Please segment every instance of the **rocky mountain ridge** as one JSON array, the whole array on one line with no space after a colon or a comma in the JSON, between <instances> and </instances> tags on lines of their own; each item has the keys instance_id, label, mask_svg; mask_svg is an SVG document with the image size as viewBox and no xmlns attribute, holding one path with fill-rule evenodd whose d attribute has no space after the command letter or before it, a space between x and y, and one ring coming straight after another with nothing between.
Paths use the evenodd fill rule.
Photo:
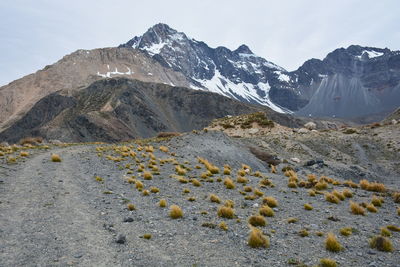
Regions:
<instances>
[{"instance_id":1,"label":"rocky mountain ridge","mask_svg":"<svg viewBox=\"0 0 400 267\"><path fill-rule=\"evenodd\" d=\"M224 47L211 48L206 44L186 36L186 34L175 30L166 25L160 23L152 27L141 36L137 36L120 46L138 49L144 52L165 66L182 73L189 79L191 88L207 90L243 101L268 106L278 112L295 112L302 116L354 118L382 113L381 117L399 106L400 86L400 52L386 49L353 45L346 48L340 48L328 54L323 60L315 59L308 60L297 70L289 72L283 68L256 55L245 44L233 51Z\"/></svg>"}]
</instances>

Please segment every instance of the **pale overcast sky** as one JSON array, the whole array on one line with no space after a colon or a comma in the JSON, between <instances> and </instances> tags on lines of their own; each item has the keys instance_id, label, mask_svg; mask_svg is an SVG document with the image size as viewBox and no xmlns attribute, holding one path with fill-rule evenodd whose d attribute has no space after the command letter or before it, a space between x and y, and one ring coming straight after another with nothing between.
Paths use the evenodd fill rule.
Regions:
<instances>
[{"instance_id":1,"label":"pale overcast sky","mask_svg":"<svg viewBox=\"0 0 400 267\"><path fill-rule=\"evenodd\" d=\"M127 41L136 35L140 35L157 22L163 22L197 40L205 41L211 47L224 46L234 50L243 43L247 44L254 53L291 71L296 69L306 60L312 58L324 58L326 54L339 47L346 47L352 44L356 44L400 50L400 0L281 0L277 1L209 0L196 1L184 0L154 0L150 1L122 0L0 0L0 85L3 85L55 62L64 56L78 49L88 49L116 46Z\"/></svg>"}]
</instances>

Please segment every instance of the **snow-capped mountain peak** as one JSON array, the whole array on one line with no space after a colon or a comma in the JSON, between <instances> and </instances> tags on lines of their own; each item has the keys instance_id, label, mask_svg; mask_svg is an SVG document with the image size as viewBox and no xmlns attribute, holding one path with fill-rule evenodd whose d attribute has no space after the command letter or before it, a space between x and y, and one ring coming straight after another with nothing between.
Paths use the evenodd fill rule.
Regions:
<instances>
[{"instance_id":1,"label":"snow-capped mountain peak","mask_svg":"<svg viewBox=\"0 0 400 267\"><path fill-rule=\"evenodd\" d=\"M184 74L190 82L193 89L207 90L221 94L242 101L265 105L279 112L290 112L290 111L273 103L270 99L269 94L271 86L287 86L289 80L284 78L287 72L285 69L254 54L249 47L243 44L233 51L225 47L212 48L203 42L194 40L183 33L173 29L165 24L156 24L141 36L135 37L126 43L121 45L121 47L132 47L141 50L151 56L163 65L171 68Z\"/></svg>"}]
</instances>

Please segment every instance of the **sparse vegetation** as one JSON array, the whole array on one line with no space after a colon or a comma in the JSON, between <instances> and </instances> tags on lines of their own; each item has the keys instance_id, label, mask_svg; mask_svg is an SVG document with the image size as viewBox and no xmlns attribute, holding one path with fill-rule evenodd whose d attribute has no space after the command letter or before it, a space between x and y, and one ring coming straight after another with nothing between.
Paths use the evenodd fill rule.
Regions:
<instances>
[{"instance_id":1,"label":"sparse vegetation","mask_svg":"<svg viewBox=\"0 0 400 267\"><path fill-rule=\"evenodd\" d=\"M358 203L351 201L350 202L350 207L351 213L352 213L356 215L365 215L365 211L363 207L361 207Z\"/></svg>"},{"instance_id":2,"label":"sparse vegetation","mask_svg":"<svg viewBox=\"0 0 400 267\"><path fill-rule=\"evenodd\" d=\"M210 197L210 201L213 202L217 203L221 203L221 202L220 198L216 195L215 194L211 194Z\"/></svg>"},{"instance_id":3,"label":"sparse vegetation","mask_svg":"<svg viewBox=\"0 0 400 267\"><path fill-rule=\"evenodd\" d=\"M228 229L228 227L226 223L225 222L221 222L219 225L219 228L225 231L229 230Z\"/></svg>"},{"instance_id":4,"label":"sparse vegetation","mask_svg":"<svg viewBox=\"0 0 400 267\"><path fill-rule=\"evenodd\" d=\"M380 251L387 252L391 252L393 251L393 247L392 242L388 238L383 236L377 235L378 236L374 236L370 241L370 247L373 248L374 248Z\"/></svg>"},{"instance_id":5,"label":"sparse vegetation","mask_svg":"<svg viewBox=\"0 0 400 267\"><path fill-rule=\"evenodd\" d=\"M337 198L334 194L330 193L325 193L325 197L326 201L327 201L331 203L338 204L340 202L339 198Z\"/></svg>"},{"instance_id":6,"label":"sparse vegetation","mask_svg":"<svg viewBox=\"0 0 400 267\"><path fill-rule=\"evenodd\" d=\"M262 216L256 215L252 215L254 216L250 216L248 220L249 224L253 226L264 226L266 225L266 221L264 217Z\"/></svg>"},{"instance_id":7,"label":"sparse vegetation","mask_svg":"<svg viewBox=\"0 0 400 267\"><path fill-rule=\"evenodd\" d=\"M270 244L269 239L269 238L262 233L262 231L254 227L251 230L248 241L248 245L253 248L258 248L263 247L268 248Z\"/></svg>"},{"instance_id":8,"label":"sparse vegetation","mask_svg":"<svg viewBox=\"0 0 400 267\"><path fill-rule=\"evenodd\" d=\"M273 217L274 216L274 212L272 208L271 208L267 205L263 206L259 209L259 214L263 216L269 217Z\"/></svg>"},{"instance_id":9,"label":"sparse vegetation","mask_svg":"<svg viewBox=\"0 0 400 267\"><path fill-rule=\"evenodd\" d=\"M170 208L169 214L172 219L177 219L183 217L183 212L181 208L177 205L171 205Z\"/></svg>"},{"instance_id":10,"label":"sparse vegetation","mask_svg":"<svg viewBox=\"0 0 400 267\"><path fill-rule=\"evenodd\" d=\"M52 154L51 157L51 161L54 162L61 162L61 157L57 154Z\"/></svg>"},{"instance_id":11,"label":"sparse vegetation","mask_svg":"<svg viewBox=\"0 0 400 267\"><path fill-rule=\"evenodd\" d=\"M272 208L276 207L278 206L278 202L275 198L271 196L266 196L268 197L264 197L263 200L263 204L265 204Z\"/></svg>"},{"instance_id":12,"label":"sparse vegetation","mask_svg":"<svg viewBox=\"0 0 400 267\"><path fill-rule=\"evenodd\" d=\"M162 207L166 207L167 205L167 201L165 199L161 199L159 202L159 206Z\"/></svg>"},{"instance_id":13,"label":"sparse vegetation","mask_svg":"<svg viewBox=\"0 0 400 267\"><path fill-rule=\"evenodd\" d=\"M305 205L304 203L304 209L307 210L313 210L313 208L311 204L306 203Z\"/></svg>"},{"instance_id":14,"label":"sparse vegetation","mask_svg":"<svg viewBox=\"0 0 400 267\"><path fill-rule=\"evenodd\" d=\"M136 210L136 208L134 204L130 203L127 204L127 209L130 211Z\"/></svg>"},{"instance_id":15,"label":"sparse vegetation","mask_svg":"<svg viewBox=\"0 0 400 267\"><path fill-rule=\"evenodd\" d=\"M234 210L231 207L221 206L219 207L217 212L218 216L223 217L221 218L233 219L235 214Z\"/></svg>"},{"instance_id":16,"label":"sparse vegetation","mask_svg":"<svg viewBox=\"0 0 400 267\"><path fill-rule=\"evenodd\" d=\"M225 185L227 189L234 189L236 187L233 181L233 180L228 177L227 176L224 180L224 185Z\"/></svg>"},{"instance_id":17,"label":"sparse vegetation","mask_svg":"<svg viewBox=\"0 0 400 267\"><path fill-rule=\"evenodd\" d=\"M351 227L345 227L340 229L340 234L344 236L348 236L352 234L353 231Z\"/></svg>"},{"instance_id":18,"label":"sparse vegetation","mask_svg":"<svg viewBox=\"0 0 400 267\"><path fill-rule=\"evenodd\" d=\"M328 251L337 252L338 252L342 250L342 247L338 241L336 237L333 233L328 233L325 242L325 247Z\"/></svg>"},{"instance_id":19,"label":"sparse vegetation","mask_svg":"<svg viewBox=\"0 0 400 267\"><path fill-rule=\"evenodd\" d=\"M321 259L320 260L320 267L337 267L337 264L335 260L327 258L323 258Z\"/></svg>"}]
</instances>

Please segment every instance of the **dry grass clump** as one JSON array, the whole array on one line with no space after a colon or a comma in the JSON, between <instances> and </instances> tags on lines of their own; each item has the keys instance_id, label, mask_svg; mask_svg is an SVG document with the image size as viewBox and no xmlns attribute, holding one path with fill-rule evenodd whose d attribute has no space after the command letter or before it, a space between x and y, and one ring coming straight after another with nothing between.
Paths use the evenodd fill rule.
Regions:
<instances>
[{"instance_id":1,"label":"dry grass clump","mask_svg":"<svg viewBox=\"0 0 400 267\"><path fill-rule=\"evenodd\" d=\"M161 132L157 134L157 138L167 138L179 136L181 135L181 133L175 132Z\"/></svg>"},{"instance_id":2,"label":"dry grass clump","mask_svg":"<svg viewBox=\"0 0 400 267\"><path fill-rule=\"evenodd\" d=\"M340 229L340 234L344 236L348 236L352 234L353 230L351 227L345 227Z\"/></svg>"},{"instance_id":3,"label":"dry grass clump","mask_svg":"<svg viewBox=\"0 0 400 267\"><path fill-rule=\"evenodd\" d=\"M259 214L263 216L269 217L273 217L275 215L273 209L266 205L264 206L262 206L259 210Z\"/></svg>"},{"instance_id":4,"label":"dry grass clump","mask_svg":"<svg viewBox=\"0 0 400 267\"><path fill-rule=\"evenodd\" d=\"M219 172L219 168L211 163L207 160L203 158L198 157L200 158L198 158L199 163L203 164L206 168L211 174L218 174Z\"/></svg>"},{"instance_id":5,"label":"dry grass clump","mask_svg":"<svg viewBox=\"0 0 400 267\"><path fill-rule=\"evenodd\" d=\"M150 194L149 190L143 190L142 194L144 195L142 196L149 196Z\"/></svg>"},{"instance_id":6,"label":"dry grass clump","mask_svg":"<svg viewBox=\"0 0 400 267\"><path fill-rule=\"evenodd\" d=\"M313 208L311 204L306 203L305 205L304 203L304 209L307 210L313 210Z\"/></svg>"},{"instance_id":7,"label":"dry grass clump","mask_svg":"<svg viewBox=\"0 0 400 267\"><path fill-rule=\"evenodd\" d=\"M191 202L196 201L196 198L192 196L193 197L189 197L187 200Z\"/></svg>"},{"instance_id":8,"label":"dry grass clump","mask_svg":"<svg viewBox=\"0 0 400 267\"><path fill-rule=\"evenodd\" d=\"M210 201L216 203L221 203L221 202L220 198L216 195L215 194L211 194L210 197Z\"/></svg>"},{"instance_id":9,"label":"dry grass clump","mask_svg":"<svg viewBox=\"0 0 400 267\"><path fill-rule=\"evenodd\" d=\"M310 189L308 192L310 197L311 195L312 197L316 196L316 192L314 190Z\"/></svg>"},{"instance_id":10,"label":"dry grass clump","mask_svg":"<svg viewBox=\"0 0 400 267\"><path fill-rule=\"evenodd\" d=\"M226 223L225 222L221 222L219 225L219 228L225 231L229 230L228 229L228 227Z\"/></svg>"},{"instance_id":11,"label":"dry grass clump","mask_svg":"<svg viewBox=\"0 0 400 267\"><path fill-rule=\"evenodd\" d=\"M297 188L297 183L293 181L292 181L288 183L288 187L291 188Z\"/></svg>"},{"instance_id":12,"label":"dry grass clump","mask_svg":"<svg viewBox=\"0 0 400 267\"><path fill-rule=\"evenodd\" d=\"M223 170L223 174L226 175L230 175L231 174L231 170L230 166L226 165L225 165Z\"/></svg>"},{"instance_id":13,"label":"dry grass clump","mask_svg":"<svg viewBox=\"0 0 400 267\"><path fill-rule=\"evenodd\" d=\"M169 216L173 219L177 219L183 217L183 212L181 208L177 205L171 205L170 207Z\"/></svg>"},{"instance_id":14,"label":"dry grass clump","mask_svg":"<svg viewBox=\"0 0 400 267\"><path fill-rule=\"evenodd\" d=\"M390 230L386 227L382 227L381 230L381 235L383 236L390 237L392 234Z\"/></svg>"},{"instance_id":15,"label":"dry grass clump","mask_svg":"<svg viewBox=\"0 0 400 267\"><path fill-rule=\"evenodd\" d=\"M265 204L272 208L276 207L278 206L278 202L275 198L271 196L266 196L268 197L264 197L263 200L263 204Z\"/></svg>"},{"instance_id":16,"label":"dry grass clump","mask_svg":"<svg viewBox=\"0 0 400 267\"><path fill-rule=\"evenodd\" d=\"M260 185L266 186L270 186L272 184L270 180L266 178L262 178L264 179L260 180Z\"/></svg>"},{"instance_id":17,"label":"dry grass clump","mask_svg":"<svg viewBox=\"0 0 400 267\"><path fill-rule=\"evenodd\" d=\"M231 207L221 206L218 209L217 214L219 214L217 215L223 218L231 219L233 218L235 214L234 210Z\"/></svg>"},{"instance_id":18,"label":"dry grass clump","mask_svg":"<svg viewBox=\"0 0 400 267\"><path fill-rule=\"evenodd\" d=\"M192 179L191 181L193 185L197 187L201 186L200 180L199 182L197 179Z\"/></svg>"},{"instance_id":19,"label":"dry grass clump","mask_svg":"<svg viewBox=\"0 0 400 267\"><path fill-rule=\"evenodd\" d=\"M262 216L256 215L252 215L254 216L250 216L248 220L248 223L253 226L266 226L266 221L264 217Z\"/></svg>"},{"instance_id":20,"label":"dry grass clump","mask_svg":"<svg viewBox=\"0 0 400 267\"><path fill-rule=\"evenodd\" d=\"M397 215L400 216L400 207L398 207L397 210Z\"/></svg>"},{"instance_id":21,"label":"dry grass clump","mask_svg":"<svg viewBox=\"0 0 400 267\"><path fill-rule=\"evenodd\" d=\"M136 189L141 190L144 188L144 184L140 181L136 180L135 185Z\"/></svg>"},{"instance_id":22,"label":"dry grass clump","mask_svg":"<svg viewBox=\"0 0 400 267\"><path fill-rule=\"evenodd\" d=\"M254 190L254 194L259 197L261 197L265 194L257 188L255 189Z\"/></svg>"},{"instance_id":23,"label":"dry grass clump","mask_svg":"<svg viewBox=\"0 0 400 267\"><path fill-rule=\"evenodd\" d=\"M144 148L146 152L148 152L153 153L154 151L154 147L150 145L149 146L145 146L145 148Z\"/></svg>"},{"instance_id":24,"label":"dry grass clump","mask_svg":"<svg viewBox=\"0 0 400 267\"><path fill-rule=\"evenodd\" d=\"M167 201L165 199L161 199L159 202L159 206L162 207L166 207L167 205Z\"/></svg>"},{"instance_id":25,"label":"dry grass clump","mask_svg":"<svg viewBox=\"0 0 400 267\"><path fill-rule=\"evenodd\" d=\"M343 195L347 198L352 198L353 196L353 195L352 191L348 189L344 189L343 191Z\"/></svg>"},{"instance_id":26,"label":"dry grass clump","mask_svg":"<svg viewBox=\"0 0 400 267\"><path fill-rule=\"evenodd\" d=\"M143 176L144 180L152 180L153 176L150 172L146 171L144 173L143 171Z\"/></svg>"},{"instance_id":27,"label":"dry grass clump","mask_svg":"<svg viewBox=\"0 0 400 267\"><path fill-rule=\"evenodd\" d=\"M393 200L395 203L400 203L400 192L395 192L392 194Z\"/></svg>"},{"instance_id":28,"label":"dry grass clump","mask_svg":"<svg viewBox=\"0 0 400 267\"><path fill-rule=\"evenodd\" d=\"M320 260L320 267L337 267L337 264L335 260L327 258L323 258L321 259Z\"/></svg>"},{"instance_id":29,"label":"dry grass clump","mask_svg":"<svg viewBox=\"0 0 400 267\"><path fill-rule=\"evenodd\" d=\"M165 153L167 153L169 151L168 147L164 146L161 146L160 145L159 150Z\"/></svg>"},{"instance_id":30,"label":"dry grass clump","mask_svg":"<svg viewBox=\"0 0 400 267\"><path fill-rule=\"evenodd\" d=\"M338 204L340 202L339 198L337 198L334 194L330 193L325 193L325 197L326 201L327 201L331 203Z\"/></svg>"},{"instance_id":31,"label":"dry grass clump","mask_svg":"<svg viewBox=\"0 0 400 267\"><path fill-rule=\"evenodd\" d=\"M303 229L299 231L299 236L304 237L305 237L309 236L309 232L305 229Z\"/></svg>"},{"instance_id":32,"label":"dry grass clump","mask_svg":"<svg viewBox=\"0 0 400 267\"><path fill-rule=\"evenodd\" d=\"M185 169L178 165L178 166L175 167L175 170L178 175L186 175L187 172L186 169Z\"/></svg>"},{"instance_id":33,"label":"dry grass clump","mask_svg":"<svg viewBox=\"0 0 400 267\"><path fill-rule=\"evenodd\" d=\"M325 242L325 248L329 251L336 252L340 252L338 251L342 250L342 247L338 241L336 237L333 233L328 233Z\"/></svg>"},{"instance_id":34,"label":"dry grass clump","mask_svg":"<svg viewBox=\"0 0 400 267\"><path fill-rule=\"evenodd\" d=\"M251 186L246 186L242 189L246 192L252 192L253 190Z\"/></svg>"},{"instance_id":35,"label":"dry grass clump","mask_svg":"<svg viewBox=\"0 0 400 267\"><path fill-rule=\"evenodd\" d=\"M377 235L378 236L374 236L370 241L370 246L371 248L375 248L380 251L387 252L392 252L393 250L392 242L386 237L381 236Z\"/></svg>"},{"instance_id":36,"label":"dry grass clump","mask_svg":"<svg viewBox=\"0 0 400 267\"><path fill-rule=\"evenodd\" d=\"M359 184L361 188L368 191L379 192L386 192L386 188L384 184L375 182L370 182L367 180L364 179L360 181Z\"/></svg>"},{"instance_id":37,"label":"dry grass clump","mask_svg":"<svg viewBox=\"0 0 400 267\"><path fill-rule=\"evenodd\" d=\"M365 215L365 209L358 204L358 203L351 201L350 202L350 209L353 214L358 215Z\"/></svg>"},{"instance_id":38,"label":"dry grass clump","mask_svg":"<svg viewBox=\"0 0 400 267\"><path fill-rule=\"evenodd\" d=\"M326 190L328 188L328 184L324 181L320 181L315 185L315 189L320 190Z\"/></svg>"},{"instance_id":39,"label":"dry grass clump","mask_svg":"<svg viewBox=\"0 0 400 267\"><path fill-rule=\"evenodd\" d=\"M294 223L296 223L298 220L298 218L290 217L292 218L288 218L287 221L289 224Z\"/></svg>"},{"instance_id":40,"label":"dry grass clump","mask_svg":"<svg viewBox=\"0 0 400 267\"><path fill-rule=\"evenodd\" d=\"M343 193L336 190L333 190L332 193L334 195L339 199L342 201L345 200L346 197L345 197Z\"/></svg>"},{"instance_id":41,"label":"dry grass clump","mask_svg":"<svg viewBox=\"0 0 400 267\"><path fill-rule=\"evenodd\" d=\"M224 206L232 208L234 208L234 201L232 200L226 200L224 204Z\"/></svg>"},{"instance_id":42,"label":"dry grass clump","mask_svg":"<svg viewBox=\"0 0 400 267\"><path fill-rule=\"evenodd\" d=\"M277 172L276 166L271 164L270 166L271 168L271 173L276 174Z\"/></svg>"},{"instance_id":43,"label":"dry grass clump","mask_svg":"<svg viewBox=\"0 0 400 267\"><path fill-rule=\"evenodd\" d=\"M188 188L184 188L183 191L184 194L187 194L191 192Z\"/></svg>"},{"instance_id":44,"label":"dry grass clump","mask_svg":"<svg viewBox=\"0 0 400 267\"><path fill-rule=\"evenodd\" d=\"M366 209L370 212L376 213L378 210L373 204L368 204L366 207Z\"/></svg>"},{"instance_id":45,"label":"dry grass clump","mask_svg":"<svg viewBox=\"0 0 400 267\"><path fill-rule=\"evenodd\" d=\"M52 154L51 157L51 161L54 162L61 162L61 157L57 154Z\"/></svg>"},{"instance_id":46,"label":"dry grass clump","mask_svg":"<svg viewBox=\"0 0 400 267\"><path fill-rule=\"evenodd\" d=\"M151 193L158 193L160 190L156 187L151 187L150 190Z\"/></svg>"},{"instance_id":47,"label":"dry grass clump","mask_svg":"<svg viewBox=\"0 0 400 267\"><path fill-rule=\"evenodd\" d=\"M225 185L227 189L234 189L236 187L233 181L233 180L228 177L227 176L224 180L224 185Z\"/></svg>"},{"instance_id":48,"label":"dry grass clump","mask_svg":"<svg viewBox=\"0 0 400 267\"><path fill-rule=\"evenodd\" d=\"M382 199L374 195L373 194L371 202L374 206L379 207L383 206L382 205Z\"/></svg>"},{"instance_id":49,"label":"dry grass clump","mask_svg":"<svg viewBox=\"0 0 400 267\"><path fill-rule=\"evenodd\" d=\"M345 180L347 181L343 182L343 186L344 185L348 187L354 188L358 188L359 186L359 185L351 180Z\"/></svg>"},{"instance_id":50,"label":"dry grass clump","mask_svg":"<svg viewBox=\"0 0 400 267\"><path fill-rule=\"evenodd\" d=\"M136 210L136 208L134 204L130 203L128 204L127 205L127 209L130 211Z\"/></svg>"},{"instance_id":51,"label":"dry grass clump","mask_svg":"<svg viewBox=\"0 0 400 267\"><path fill-rule=\"evenodd\" d=\"M29 156L29 152L25 151L21 151L20 154L21 157L28 157Z\"/></svg>"},{"instance_id":52,"label":"dry grass clump","mask_svg":"<svg viewBox=\"0 0 400 267\"><path fill-rule=\"evenodd\" d=\"M179 182L185 184L189 182L189 180L183 177L179 177L178 180Z\"/></svg>"},{"instance_id":53,"label":"dry grass clump","mask_svg":"<svg viewBox=\"0 0 400 267\"><path fill-rule=\"evenodd\" d=\"M269 238L262 233L262 231L256 228L252 228L250 233L248 241L248 245L253 248L258 248L263 247L268 248L270 244L269 239Z\"/></svg>"},{"instance_id":54,"label":"dry grass clump","mask_svg":"<svg viewBox=\"0 0 400 267\"><path fill-rule=\"evenodd\" d=\"M152 235L148 233L146 234L145 235L144 233L143 238L148 240L152 238Z\"/></svg>"},{"instance_id":55,"label":"dry grass clump","mask_svg":"<svg viewBox=\"0 0 400 267\"><path fill-rule=\"evenodd\" d=\"M245 184L249 182L249 181L246 177L242 176L238 176L237 178L237 182L240 183Z\"/></svg>"},{"instance_id":56,"label":"dry grass clump","mask_svg":"<svg viewBox=\"0 0 400 267\"><path fill-rule=\"evenodd\" d=\"M398 227L394 225L387 225L389 226L385 226L390 230L396 232L400 232L400 227Z\"/></svg>"}]
</instances>

